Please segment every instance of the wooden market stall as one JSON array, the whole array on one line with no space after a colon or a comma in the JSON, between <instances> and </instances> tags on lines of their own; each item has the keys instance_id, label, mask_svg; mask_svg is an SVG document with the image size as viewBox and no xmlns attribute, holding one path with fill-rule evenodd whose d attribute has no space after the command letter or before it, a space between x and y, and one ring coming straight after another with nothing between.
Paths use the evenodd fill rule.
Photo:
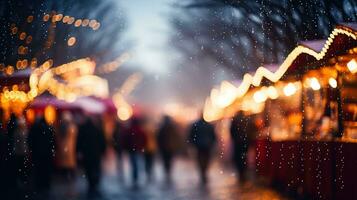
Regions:
<instances>
[{"instance_id":1,"label":"wooden market stall","mask_svg":"<svg viewBox=\"0 0 357 200\"><path fill-rule=\"evenodd\" d=\"M29 81L31 73L31 69L25 69L27 70L22 70L14 72L10 77L10 75L0 74L0 83L1 81L0 90L0 108L2 112L1 120L6 121L9 119L11 113L21 114L31 99L28 94L29 90L30 90Z\"/></svg>"},{"instance_id":2,"label":"wooden market stall","mask_svg":"<svg viewBox=\"0 0 357 200\"><path fill-rule=\"evenodd\" d=\"M211 98L205 102L206 120L210 121L233 116L237 111L242 110L248 113L257 113L265 120L264 127L256 139L256 169L258 174L266 178L272 183L283 190L312 199L357 199L357 185L355 181L357 177L355 170L357 166L357 109L357 24L340 24L333 30L327 40L309 41L303 42L290 53L281 65L275 71L264 67L258 68L254 75L246 74L239 87L230 89L230 93L221 91L211 93Z\"/></svg>"},{"instance_id":3,"label":"wooden market stall","mask_svg":"<svg viewBox=\"0 0 357 200\"><path fill-rule=\"evenodd\" d=\"M357 58L356 26L344 25L336 28L327 41L315 41L302 43L302 47L310 49L311 53L302 53L295 57L285 73L280 80L290 82L283 89L287 103L282 102L281 98L265 101L266 109L270 125L270 137L266 139L258 139L257 146L258 155L266 155L257 158L257 167L261 175L268 177L274 183L286 190L315 199L349 199L357 198L357 188L354 181L357 177L354 169L357 164L357 144L355 140L357 117L356 119L357 97L357 84L356 71L353 66ZM293 80L296 90L293 94L289 94L288 86ZM276 112L286 115L280 117ZM279 81L274 86L279 87ZM289 90L293 91L292 84ZM290 104L288 108L283 107Z\"/></svg>"}]
</instances>

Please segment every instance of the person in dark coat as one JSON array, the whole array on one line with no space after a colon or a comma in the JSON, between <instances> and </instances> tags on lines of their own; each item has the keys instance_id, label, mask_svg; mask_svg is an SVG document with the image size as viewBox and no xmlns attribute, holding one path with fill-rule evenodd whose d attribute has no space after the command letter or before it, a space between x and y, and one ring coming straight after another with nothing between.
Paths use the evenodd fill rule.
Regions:
<instances>
[{"instance_id":1,"label":"person in dark coat","mask_svg":"<svg viewBox=\"0 0 357 200\"><path fill-rule=\"evenodd\" d=\"M254 128L255 126L253 119L253 118L244 115L242 111L241 111L237 113L237 114L233 119L231 124L230 131L233 149L233 162L238 173L241 182L244 183L246 179L247 157L247 152L249 148L249 146L251 142L251 135L256 133Z\"/></svg>"},{"instance_id":2,"label":"person in dark coat","mask_svg":"<svg viewBox=\"0 0 357 200\"><path fill-rule=\"evenodd\" d=\"M101 159L105 152L106 148L106 144L104 134L101 128L96 126L92 120L92 119L88 118L79 128L77 142L77 151L80 155L87 179L89 185L88 189L88 193L91 197L99 194L98 187L101 176Z\"/></svg>"},{"instance_id":3,"label":"person in dark coat","mask_svg":"<svg viewBox=\"0 0 357 200\"><path fill-rule=\"evenodd\" d=\"M35 182L37 190L45 195L49 192L51 180L51 177L53 169L53 161L55 152L54 131L53 127L45 121L44 117L38 118L30 129L28 135L28 145L32 156L32 160L34 168Z\"/></svg>"},{"instance_id":4,"label":"person in dark coat","mask_svg":"<svg viewBox=\"0 0 357 200\"><path fill-rule=\"evenodd\" d=\"M122 181L123 179L123 167L124 169L123 160L123 138L124 128L119 121L116 121L113 133L112 144L114 148L116 154L117 162L118 175L120 180Z\"/></svg>"},{"instance_id":5,"label":"person in dark coat","mask_svg":"<svg viewBox=\"0 0 357 200\"><path fill-rule=\"evenodd\" d=\"M16 174L15 161L13 145L14 140L13 139L13 135L10 130L10 136L8 130L6 130L5 126L2 122L2 115L0 115L1 116L0 123L0 178L0 197L4 199L12 199L16 198ZM7 126L8 128L10 123L8 123Z\"/></svg>"},{"instance_id":6,"label":"person in dark coat","mask_svg":"<svg viewBox=\"0 0 357 200\"><path fill-rule=\"evenodd\" d=\"M214 146L216 142L216 136L214 128L211 124L207 122L202 117L197 121L192 124L189 135L189 142L195 147L197 154L197 160L200 174L201 182L204 185L208 182L207 173L208 168L211 160L212 152Z\"/></svg>"},{"instance_id":7,"label":"person in dark coat","mask_svg":"<svg viewBox=\"0 0 357 200\"><path fill-rule=\"evenodd\" d=\"M138 183L139 175L139 165L141 158L142 160L142 155L146 146L147 141L147 137L142 127L142 123L140 119L136 117L131 118L131 123L129 129L124 134L123 139L124 149L128 152L131 170L133 187L136 188Z\"/></svg>"},{"instance_id":8,"label":"person in dark coat","mask_svg":"<svg viewBox=\"0 0 357 200\"><path fill-rule=\"evenodd\" d=\"M157 136L157 141L160 153L163 161L165 172L168 181L169 180L171 179L171 175L172 163L174 157L178 149L178 147L180 140L176 125L174 123L172 119L168 116L164 116L162 123L158 131Z\"/></svg>"}]
</instances>

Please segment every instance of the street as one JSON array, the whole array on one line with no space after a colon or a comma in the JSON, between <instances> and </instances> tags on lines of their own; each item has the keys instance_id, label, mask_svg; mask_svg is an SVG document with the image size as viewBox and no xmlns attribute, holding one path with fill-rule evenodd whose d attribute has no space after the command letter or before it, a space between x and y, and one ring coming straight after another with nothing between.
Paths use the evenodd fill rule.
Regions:
<instances>
[{"instance_id":1,"label":"street","mask_svg":"<svg viewBox=\"0 0 357 200\"><path fill-rule=\"evenodd\" d=\"M223 166L216 160L211 167L210 174L210 181L206 187L200 186L198 176L196 172L195 163L191 160L181 158L176 160L173 173L173 179L171 185L164 180L162 168L160 162L155 162L155 179L152 183L146 184L145 180L141 181L139 188L132 188L130 183L127 162L124 163L124 178L119 178L116 168L116 162L114 154L109 152L103 162L103 178L101 184L101 199L110 200L114 199L129 200L202 200L219 200L242 199L254 199L258 200L273 199L287 199L276 192L265 187L254 185L250 183L241 186L236 182L235 173ZM75 185L66 184L62 181L56 180L51 191L51 199L86 199L86 191L85 193L86 183L83 175L82 177L77 178Z\"/></svg>"}]
</instances>

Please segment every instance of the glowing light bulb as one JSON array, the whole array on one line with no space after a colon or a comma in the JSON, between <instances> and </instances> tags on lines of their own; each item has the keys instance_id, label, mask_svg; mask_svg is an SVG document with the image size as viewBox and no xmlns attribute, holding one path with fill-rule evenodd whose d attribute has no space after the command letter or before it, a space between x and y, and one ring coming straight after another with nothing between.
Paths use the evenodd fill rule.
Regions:
<instances>
[{"instance_id":1,"label":"glowing light bulb","mask_svg":"<svg viewBox=\"0 0 357 200\"><path fill-rule=\"evenodd\" d=\"M353 74L357 72L357 63L355 59L350 60L347 64L347 66L350 72L353 73Z\"/></svg>"},{"instance_id":2,"label":"glowing light bulb","mask_svg":"<svg viewBox=\"0 0 357 200\"><path fill-rule=\"evenodd\" d=\"M263 91L258 91L254 93L253 98L256 103L261 103L265 101L266 101L267 97Z\"/></svg>"},{"instance_id":3,"label":"glowing light bulb","mask_svg":"<svg viewBox=\"0 0 357 200\"><path fill-rule=\"evenodd\" d=\"M118 108L117 113L119 119L123 121L125 121L129 119L130 119L131 115L132 117L133 112L131 108L132 107L127 106L123 106L123 107Z\"/></svg>"},{"instance_id":4,"label":"glowing light bulb","mask_svg":"<svg viewBox=\"0 0 357 200\"><path fill-rule=\"evenodd\" d=\"M336 88L337 87L337 83L336 79L332 78L329 78L329 84L332 88Z\"/></svg>"},{"instance_id":5,"label":"glowing light bulb","mask_svg":"<svg viewBox=\"0 0 357 200\"><path fill-rule=\"evenodd\" d=\"M68 46L73 46L75 44L76 40L76 38L74 37L70 37L67 42Z\"/></svg>"},{"instance_id":6,"label":"glowing light bulb","mask_svg":"<svg viewBox=\"0 0 357 200\"><path fill-rule=\"evenodd\" d=\"M269 86L267 90L268 97L271 99L275 99L279 97L279 95L275 87L273 86Z\"/></svg>"},{"instance_id":7,"label":"glowing light bulb","mask_svg":"<svg viewBox=\"0 0 357 200\"><path fill-rule=\"evenodd\" d=\"M321 87L319 82L317 78L314 77L310 79L310 87L314 90L319 90Z\"/></svg>"},{"instance_id":8,"label":"glowing light bulb","mask_svg":"<svg viewBox=\"0 0 357 200\"><path fill-rule=\"evenodd\" d=\"M292 83L287 84L284 88L283 91L286 96L291 96L296 93L297 89L295 85Z\"/></svg>"}]
</instances>

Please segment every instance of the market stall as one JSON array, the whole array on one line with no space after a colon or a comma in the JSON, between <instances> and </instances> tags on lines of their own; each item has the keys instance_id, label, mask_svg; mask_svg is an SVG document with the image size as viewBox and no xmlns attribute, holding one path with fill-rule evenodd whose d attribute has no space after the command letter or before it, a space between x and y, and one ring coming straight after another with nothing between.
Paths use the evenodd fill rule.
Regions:
<instances>
[{"instance_id":1,"label":"market stall","mask_svg":"<svg viewBox=\"0 0 357 200\"><path fill-rule=\"evenodd\" d=\"M320 41L304 42L303 47L308 48L321 55L318 59L306 53L296 56L281 80L286 82L293 74L294 88L291 82L283 88L285 96L276 100L269 100L265 102L265 109L268 116L269 138L259 140L257 148L258 155L267 154L269 159L263 159L257 156L257 167L260 174L266 176L275 184L285 190L312 198L325 199L346 199L343 197L356 197L356 187L352 180L356 178L350 175L355 174L352 170L356 164L357 157L354 153L357 149L354 138L356 131L356 111L357 87L354 66L347 66L355 62L356 54L356 33L354 28L346 25L336 28L347 32L341 32L328 39L326 43ZM284 107L284 101L288 101L289 108Z\"/></svg>"},{"instance_id":2,"label":"market stall","mask_svg":"<svg viewBox=\"0 0 357 200\"><path fill-rule=\"evenodd\" d=\"M357 165L357 155L352 152L357 152L356 134L357 116L357 26L353 24L341 24L334 29L327 40L309 41L303 42L290 53L284 61L275 71L264 67L258 68L254 75L246 74L238 87L231 87L229 96L222 87L207 99L205 108L206 120L211 121L232 117L240 109L248 114L255 114L264 119L264 126L258 135L256 143L256 170L258 174L266 178L273 184L286 191L313 199L350 199L357 198L357 185L352 181L356 179L354 169Z\"/></svg>"}]
</instances>

